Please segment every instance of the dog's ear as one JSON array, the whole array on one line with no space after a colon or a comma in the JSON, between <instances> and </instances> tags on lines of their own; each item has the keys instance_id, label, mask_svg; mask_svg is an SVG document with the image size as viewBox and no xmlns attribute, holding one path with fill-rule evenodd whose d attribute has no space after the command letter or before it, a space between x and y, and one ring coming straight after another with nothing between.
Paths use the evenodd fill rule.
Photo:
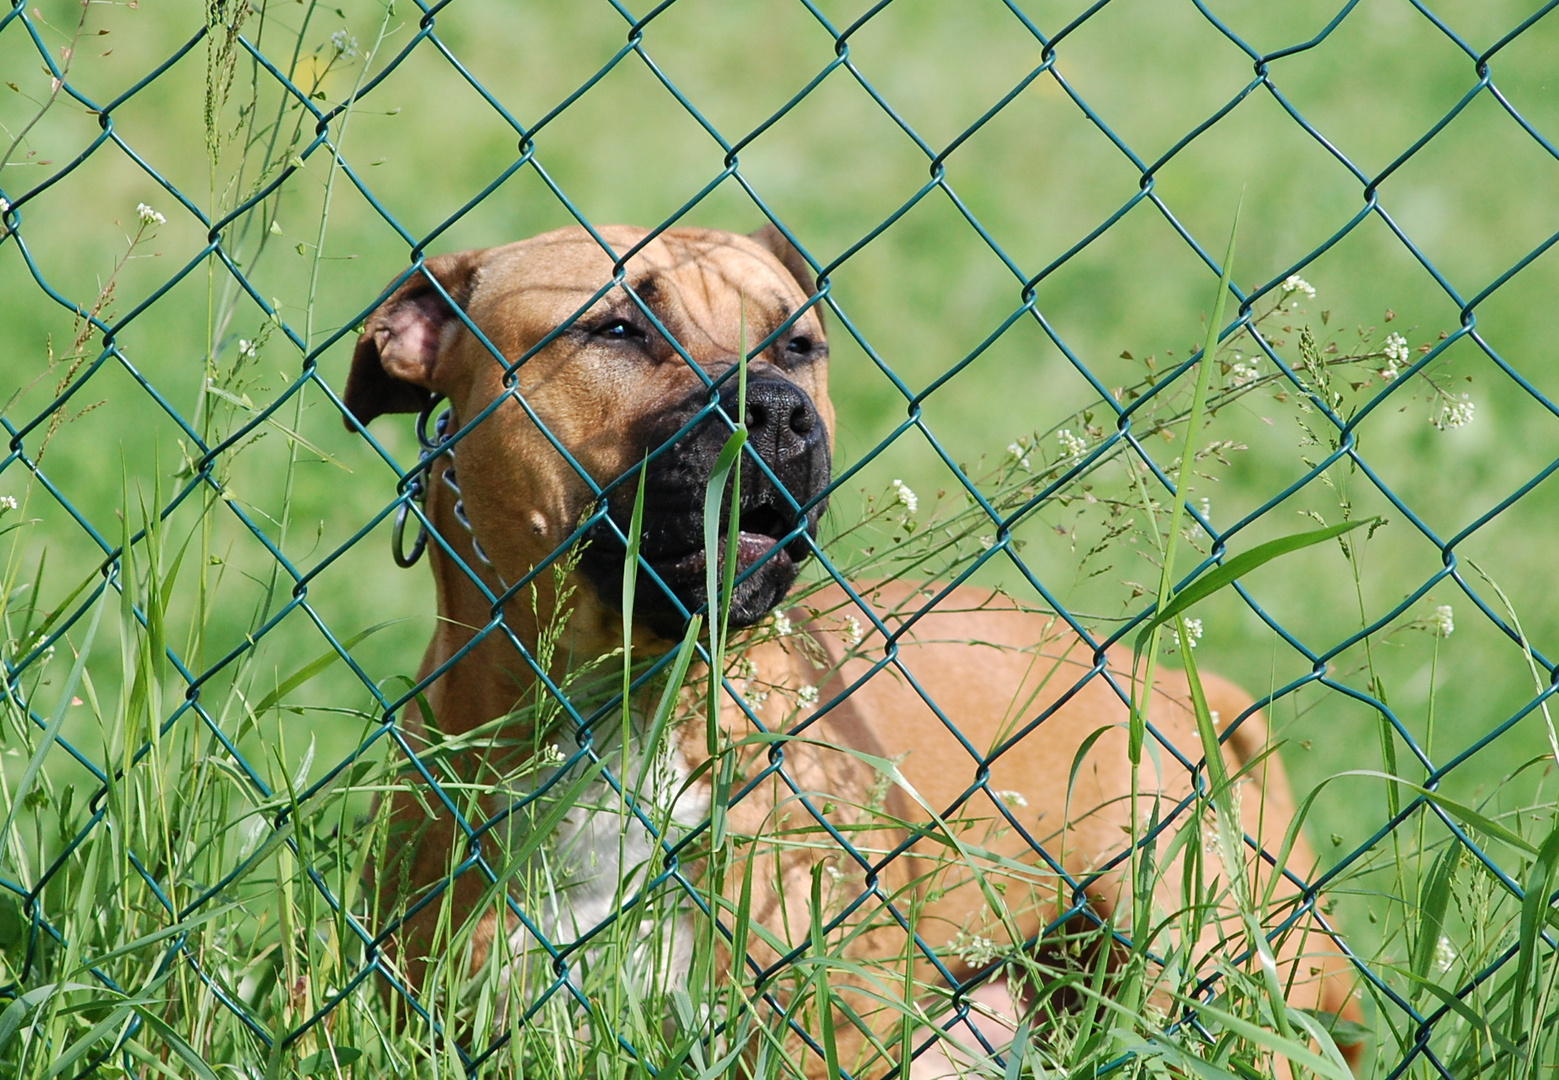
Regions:
<instances>
[{"instance_id":1,"label":"dog's ear","mask_svg":"<svg viewBox=\"0 0 1559 1080\"><path fill-rule=\"evenodd\" d=\"M442 255L425 260L424 268L411 276L369 316L357 342L343 398L351 415L364 425L383 413L421 411L440 389L438 363L446 345L462 324L433 281L462 309L470 299L486 251L476 250ZM351 421L343 418L348 430L354 429Z\"/></svg>"},{"instance_id":2,"label":"dog's ear","mask_svg":"<svg viewBox=\"0 0 1559 1080\"><path fill-rule=\"evenodd\" d=\"M748 236L774 255L789 272L803 292L810 297L817 291L816 278L810 265L797 249L774 224L768 223ZM821 303L812 307L821 322L823 318L823 307Z\"/></svg>"}]
</instances>

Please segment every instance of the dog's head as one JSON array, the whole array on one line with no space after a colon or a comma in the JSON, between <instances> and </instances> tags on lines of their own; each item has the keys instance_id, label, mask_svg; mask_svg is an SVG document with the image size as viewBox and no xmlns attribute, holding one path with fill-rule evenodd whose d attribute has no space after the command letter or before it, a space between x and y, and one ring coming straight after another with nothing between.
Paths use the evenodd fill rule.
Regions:
<instances>
[{"instance_id":1,"label":"dog's head","mask_svg":"<svg viewBox=\"0 0 1559 1080\"><path fill-rule=\"evenodd\" d=\"M636 589L635 620L663 638L680 636L684 616L705 603L704 501L714 464L738 414L736 367L741 349L769 343L748 365L746 420L753 455L744 455L740 486L738 572L745 575L732 597L732 625L752 625L780 602L793 584L824 506L819 497L829 484L833 416L827 393L827 347L819 311L803 308L811 293L807 264L772 226L749 237L710 230L672 228L644 245L627 263L621 285L591 300L614 276L614 260L584 228L563 229L511 245L432 257L370 316L357 345L343 400L362 424L386 412L419 412L438 394L447 398L464 433L455 448L461 495L472 531L503 580L512 583L555 552L593 508L597 499L580 471L606 489L648 457L640 552L661 582L641 572ZM580 566L593 600L604 609L620 609L625 547L604 521L590 530ZM624 536L629 529L637 484L630 478L608 493L608 513ZM641 228L607 227L598 232L617 251L630 250L648 235Z\"/></svg>"}]
</instances>

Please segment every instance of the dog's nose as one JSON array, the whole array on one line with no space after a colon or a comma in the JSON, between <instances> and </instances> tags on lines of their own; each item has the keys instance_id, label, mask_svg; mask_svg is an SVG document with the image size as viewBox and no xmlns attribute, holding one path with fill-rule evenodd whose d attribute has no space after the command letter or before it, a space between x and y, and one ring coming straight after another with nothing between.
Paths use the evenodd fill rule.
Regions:
<instances>
[{"instance_id":1,"label":"dog's nose","mask_svg":"<svg viewBox=\"0 0 1559 1080\"><path fill-rule=\"evenodd\" d=\"M745 421L749 438L755 449L774 464L786 462L808 452L816 438L820 427L818 414L809 396L793 384L782 379L757 379L748 384ZM734 386L729 393L728 408L734 408L736 394Z\"/></svg>"},{"instance_id":2,"label":"dog's nose","mask_svg":"<svg viewBox=\"0 0 1559 1080\"><path fill-rule=\"evenodd\" d=\"M798 390L786 384L775 383L764 386L760 392L749 389L745 421L750 433L764 432L772 424L782 424L797 436L806 436L815 427L816 415L809 399Z\"/></svg>"}]
</instances>

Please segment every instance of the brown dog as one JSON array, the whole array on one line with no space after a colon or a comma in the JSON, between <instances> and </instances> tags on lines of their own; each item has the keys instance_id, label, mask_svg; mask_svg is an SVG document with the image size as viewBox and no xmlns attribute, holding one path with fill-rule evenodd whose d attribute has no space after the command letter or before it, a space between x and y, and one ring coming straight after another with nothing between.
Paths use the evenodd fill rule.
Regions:
<instances>
[{"instance_id":1,"label":"brown dog","mask_svg":"<svg viewBox=\"0 0 1559 1080\"><path fill-rule=\"evenodd\" d=\"M671 649L706 594L702 506L715 458L730 432L730 419L706 414L713 397L735 419L737 384L729 374L743 346L769 342L749 365L746 420L752 454L743 463L732 627L758 626L787 596L815 533L829 479L833 419L827 385L827 344L804 262L772 227L749 238L710 230L600 229L616 252L635 251L614 282L614 259L583 229L565 229L511 245L432 258L375 311L358 343L344 401L359 423L447 399L458 440L434 451L427 504L440 621L422 664L434 733L408 712L407 729L451 745L444 778L484 793L472 805L499 816L519 793L507 779L553 737L528 718L542 675L555 682L622 649L623 542L635 500L632 482L615 486L579 557L549 565L599 503L596 492L647 460L641 555L659 579L640 571L633 614L632 649L640 660ZM1134 786L1126 750L1126 707L1067 624L968 589L919 614L929 597L904 586L866 590L867 612L836 585L814 594L805 631L748 648L739 674L752 715L728 700L717 734L700 718L671 729L665 746L631 748L673 835L706 820L714 791L743 793L729 808L725 894L749 889L753 930L744 950L763 970L760 987L781 1008L812 969L776 963L821 920L829 941L807 946L835 957L840 1062L858 1076L884 1072L898 1056L897 1026L946 976L908 943L902 916L956 980L1028 947L1041 929L1068 915L1131 927L1123 850L1187 798L1191 774L1167 747L1200 758L1183 677L1162 676L1149 718L1155 731ZM502 908L502 891L476 871L457 874L442 902L427 902L479 846L420 793L399 793L391 817L405 831L401 865L377 873L384 910L409 902L414 911L398 931L399 964L413 987L426 983L429 963L481 966L493 951L520 957L533 943ZM570 887L533 927L566 944L613 915L621 877L642 883L660 864L646 830L619 814L577 808L556 821L555 865L573 859ZM1245 833L1277 853L1295 807L1286 780L1254 713L1225 742L1230 771L1246 769L1239 800ZM1342 960L1308 915L1278 949L1278 974L1290 1005L1357 1017ZM1154 948L1192 963L1245 941L1225 903L1187 923L1180 863L1162 866L1153 900ZM1228 721L1249 711L1250 700L1228 682L1208 679L1210 707ZM657 953L675 977L689 965L695 932L689 919ZM1273 876L1256 860L1206 876L1244 874L1259 897ZM473 925L460 957L448 958L449 919ZM1161 854L1197 810L1183 809L1155 845ZM1276 919L1297 891L1281 877L1271 887ZM1302 872L1315 863L1301 836L1289 859ZM727 954L719 960L733 976L752 970ZM824 822L850 842L853 858L822 829ZM823 1075L823 1059L806 1053L807 1075ZM906 962L920 988L903 1000ZM903 822L923 823L912 845Z\"/></svg>"}]
</instances>

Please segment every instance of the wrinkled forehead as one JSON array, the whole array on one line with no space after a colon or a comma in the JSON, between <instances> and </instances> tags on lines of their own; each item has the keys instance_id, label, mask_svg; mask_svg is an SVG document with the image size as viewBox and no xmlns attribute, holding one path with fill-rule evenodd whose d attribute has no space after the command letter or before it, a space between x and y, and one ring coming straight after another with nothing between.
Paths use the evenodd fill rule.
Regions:
<instances>
[{"instance_id":1,"label":"wrinkled forehead","mask_svg":"<svg viewBox=\"0 0 1559 1080\"><path fill-rule=\"evenodd\" d=\"M745 237L705 230L672 230L647 243L628 260L622 280L675 335L716 340L733 347L739 329L745 321L749 342L755 344L790 319L807 298L793 278L766 251ZM495 252L485 270L475 305L507 307L521 297L534 316L554 327L589 305L586 317L635 306L622 287L608 287L614 280L615 258L581 228L543 235ZM617 252L629 250L643 240L643 230L611 227L601 234ZM812 311L799 319L811 334L822 329Z\"/></svg>"}]
</instances>

